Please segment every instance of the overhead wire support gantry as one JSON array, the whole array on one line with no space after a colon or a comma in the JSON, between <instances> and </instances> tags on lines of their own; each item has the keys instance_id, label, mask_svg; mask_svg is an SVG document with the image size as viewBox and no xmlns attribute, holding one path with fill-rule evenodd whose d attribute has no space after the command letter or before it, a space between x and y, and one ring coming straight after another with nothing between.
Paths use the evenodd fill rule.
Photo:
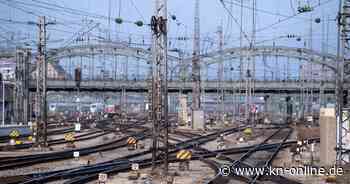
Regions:
<instances>
[{"instance_id":1,"label":"overhead wire support gantry","mask_svg":"<svg viewBox=\"0 0 350 184\"><path fill-rule=\"evenodd\" d=\"M152 165L152 170L155 171L157 164L159 158L164 166L163 170L162 177L163 175L167 181L168 177L168 132L169 125L168 120L168 97L167 82L168 72L167 49L167 0L156 0L155 10L155 14L151 20L151 25L153 45L152 56L153 54L152 73L152 103L151 107L152 109L153 131Z\"/></svg>"},{"instance_id":2,"label":"overhead wire support gantry","mask_svg":"<svg viewBox=\"0 0 350 184\"><path fill-rule=\"evenodd\" d=\"M336 155L337 165L341 165L350 161L349 154L350 148L346 146L345 140L349 135L349 113L350 109L346 98L344 100L344 96L349 89L346 89L344 85L345 71L349 70L345 66L345 61L349 61L349 50L348 33L350 30L350 0L340 0L339 3L338 24L338 41L337 51L336 74L336 105L337 127L337 136Z\"/></svg>"},{"instance_id":3,"label":"overhead wire support gantry","mask_svg":"<svg viewBox=\"0 0 350 184\"><path fill-rule=\"evenodd\" d=\"M50 22L46 22L46 16L39 16L39 22L37 25L39 30L38 41L38 53L36 65L36 122L36 129L35 134L36 146L45 147L47 146L47 73L46 40L46 26L55 23Z\"/></svg>"},{"instance_id":4,"label":"overhead wire support gantry","mask_svg":"<svg viewBox=\"0 0 350 184\"><path fill-rule=\"evenodd\" d=\"M200 74L200 16L200 7L199 0L195 0L195 7L194 28L194 38L192 60L192 79L194 83L192 91L192 111L194 111L200 110L201 106L200 95L201 97L201 90L200 81L201 83ZM192 122L192 128L193 126L193 120ZM193 116L193 112L192 113L192 118Z\"/></svg>"}]
</instances>

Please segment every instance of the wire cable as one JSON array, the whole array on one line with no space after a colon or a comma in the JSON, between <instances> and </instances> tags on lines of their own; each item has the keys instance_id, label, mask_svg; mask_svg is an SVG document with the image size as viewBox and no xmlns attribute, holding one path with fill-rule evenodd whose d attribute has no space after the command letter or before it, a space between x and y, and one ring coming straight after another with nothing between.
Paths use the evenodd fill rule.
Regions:
<instances>
[{"instance_id":1,"label":"wire cable","mask_svg":"<svg viewBox=\"0 0 350 184\"><path fill-rule=\"evenodd\" d=\"M276 22L261 28L260 28L255 31L260 32L266 30L273 27L274 26L286 21L296 17L297 16L302 14L300 13L298 14L292 15L280 20ZM317 7L319 7L323 5L327 4L332 1L334 0L328 0L324 2L319 4L312 7L313 9Z\"/></svg>"},{"instance_id":2,"label":"wire cable","mask_svg":"<svg viewBox=\"0 0 350 184\"><path fill-rule=\"evenodd\" d=\"M231 13L228 8L226 6L225 2L223 0L219 0L223 6L224 8L229 14L234 21L239 27L240 28L240 32L243 34L245 39L250 43L249 37L248 36L244 31L242 25L240 25L240 24L236 18L232 15L232 11Z\"/></svg>"}]
</instances>

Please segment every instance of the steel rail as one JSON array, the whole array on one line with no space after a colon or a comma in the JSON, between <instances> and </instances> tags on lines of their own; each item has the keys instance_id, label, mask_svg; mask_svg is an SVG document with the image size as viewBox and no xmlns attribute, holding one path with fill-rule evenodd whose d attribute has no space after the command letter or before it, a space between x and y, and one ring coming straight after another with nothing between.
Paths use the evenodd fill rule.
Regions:
<instances>
[{"instance_id":1,"label":"steel rail","mask_svg":"<svg viewBox=\"0 0 350 184\"><path fill-rule=\"evenodd\" d=\"M259 149L280 132L281 132L282 129L288 128L289 130L289 132L287 136L283 139L283 143L278 145L279 147L278 151L280 150L283 144L288 138L290 134L292 131L292 129L287 127L280 127L280 128L268 137L264 139L261 143L257 144L246 152L237 160L230 164L230 168L236 168L239 166L254 153L258 151ZM218 178L224 177L220 174L222 173L217 173L215 177L213 179L206 183L207 184L213 184L217 183L217 180L221 180ZM276 155L278 153L277 151ZM234 174L236 173L231 173ZM233 169L232 171L234 171Z\"/></svg>"}]
</instances>

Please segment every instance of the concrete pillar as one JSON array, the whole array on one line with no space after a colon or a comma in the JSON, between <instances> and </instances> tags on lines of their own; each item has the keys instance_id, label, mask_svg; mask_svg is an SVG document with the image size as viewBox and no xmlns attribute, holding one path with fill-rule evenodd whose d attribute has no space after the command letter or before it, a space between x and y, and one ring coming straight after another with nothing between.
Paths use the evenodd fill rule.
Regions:
<instances>
[{"instance_id":1,"label":"concrete pillar","mask_svg":"<svg viewBox=\"0 0 350 184\"><path fill-rule=\"evenodd\" d=\"M185 95L179 95L179 109L178 113L179 117L179 124L182 125L186 125L187 123L188 116L187 103L187 96Z\"/></svg>"},{"instance_id":2,"label":"concrete pillar","mask_svg":"<svg viewBox=\"0 0 350 184\"><path fill-rule=\"evenodd\" d=\"M335 164L336 158L336 153L335 149L336 145L336 122L335 109L333 108L321 108L320 111L320 117L319 121L320 125L320 157L321 165L326 166L331 166Z\"/></svg>"},{"instance_id":3,"label":"concrete pillar","mask_svg":"<svg viewBox=\"0 0 350 184\"><path fill-rule=\"evenodd\" d=\"M193 129L204 129L204 122L205 124L204 115L204 111L199 110L197 111L193 111Z\"/></svg>"}]
</instances>

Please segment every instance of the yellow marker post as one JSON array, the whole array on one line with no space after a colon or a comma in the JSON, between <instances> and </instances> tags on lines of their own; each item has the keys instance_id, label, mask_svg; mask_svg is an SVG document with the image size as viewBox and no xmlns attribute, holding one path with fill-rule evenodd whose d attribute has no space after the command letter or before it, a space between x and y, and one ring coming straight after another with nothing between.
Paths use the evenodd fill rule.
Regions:
<instances>
[{"instance_id":1,"label":"yellow marker post","mask_svg":"<svg viewBox=\"0 0 350 184\"><path fill-rule=\"evenodd\" d=\"M177 159L184 160L190 160L192 156L192 152L188 150L181 150L177 153L176 157Z\"/></svg>"},{"instance_id":2,"label":"yellow marker post","mask_svg":"<svg viewBox=\"0 0 350 184\"><path fill-rule=\"evenodd\" d=\"M13 142L15 145L21 144L22 142L18 140L15 140L20 136L20 132L16 129L12 129L9 134L9 136L11 139L10 143L12 146Z\"/></svg>"},{"instance_id":3,"label":"yellow marker post","mask_svg":"<svg viewBox=\"0 0 350 184\"><path fill-rule=\"evenodd\" d=\"M188 171L189 169L189 162L192 157L192 152L188 150L180 150L178 153L177 151L176 158L182 161L179 164L179 169L181 170L185 170L186 167Z\"/></svg>"},{"instance_id":4,"label":"yellow marker post","mask_svg":"<svg viewBox=\"0 0 350 184\"><path fill-rule=\"evenodd\" d=\"M126 142L127 142L127 143L129 146L128 150L129 148L129 150L133 149L137 149L137 144L138 140L137 139L133 137L129 137Z\"/></svg>"},{"instance_id":5,"label":"yellow marker post","mask_svg":"<svg viewBox=\"0 0 350 184\"><path fill-rule=\"evenodd\" d=\"M70 132L72 133L68 133L64 134L64 138L67 142L71 142L75 141L75 138L74 133Z\"/></svg>"},{"instance_id":6,"label":"yellow marker post","mask_svg":"<svg viewBox=\"0 0 350 184\"><path fill-rule=\"evenodd\" d=\"M12 138L16 138L20 136L20 132L16 129L12 129L9 134L10 137Z\"/></svg>"}]
</instances>

